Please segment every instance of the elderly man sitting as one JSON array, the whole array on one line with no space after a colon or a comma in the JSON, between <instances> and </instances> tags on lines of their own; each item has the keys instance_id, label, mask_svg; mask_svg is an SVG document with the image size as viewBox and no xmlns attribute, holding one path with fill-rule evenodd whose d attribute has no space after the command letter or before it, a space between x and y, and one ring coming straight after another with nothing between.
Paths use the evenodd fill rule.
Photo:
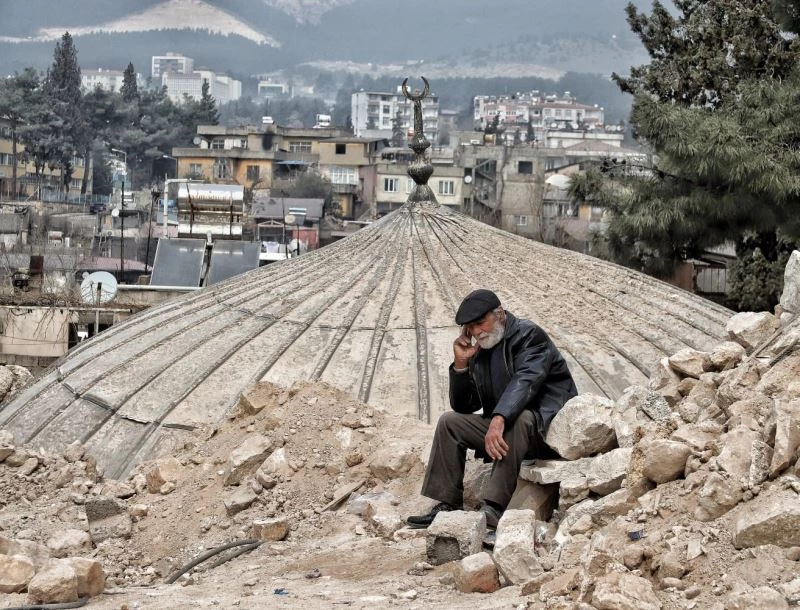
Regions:
<instances>
[{"instance_id":1,"label":"elderly man sitting","mask_svg":"<svg viewBox=\"0 0 800 610\"><path fill-rule=\"evenodd\" d=\"M451 412L444 413L438 421L421 494L438 502L427 514L407 517L407 522L411 527L427 528L439 512L461 509L463 501L463 481L467 448L475 450L477 456L494 462L484 495L481 509L486 515L488 527L495 528L515 489L522 461L550 453L543 441L548 425L567 400L577 395L577 389L563 357L545 332L533 322L518 318L502 308L499 298L491 290L479 289L466 296L458 309L455 320L463 330L453 343L454 361L449 368Z\"/></svg>"}]
</instances>

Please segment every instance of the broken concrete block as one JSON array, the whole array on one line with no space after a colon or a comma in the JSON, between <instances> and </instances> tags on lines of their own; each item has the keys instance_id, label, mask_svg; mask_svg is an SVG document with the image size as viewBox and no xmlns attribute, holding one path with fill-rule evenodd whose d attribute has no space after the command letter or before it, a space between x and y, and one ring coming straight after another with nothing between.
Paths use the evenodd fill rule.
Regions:
<instances>
[{"instance_id":1,"label":"broken concrete block","mask_svg":"<svg viewBox=\"0 0 800 610\"><path fill-rule=\"evenodd\" d=\"M238 485L244 478L253 474L270 454L273 448L272 440L268 437L261 435L248 436L245 441L232 451L224 473L223 485Z\"/></svg>"},{"instance_id":2,"label":"broken concrete block","mask_svg":"<svg viewBox=\"0 0 800 610\"><path fill-rule=\"evenodd\" d=\"M697 507L694 514L695 518L701 521L710 521L726 513L738 504L743 496L742 485L740 481L735 481L730 477L717 472L712 472L707 476L703 486L698 493Z\"/></svg>"},{"instance_id":3,"label":"broken concrete block","mask_svg":"<svg viewBox=\"0 0 800 610\"><path fill-rule=\"evenodd\" d=\"M730 369L739 364L746 354L745 348L737 342L731 341L726 341L714 347L709 355L713 369L719 371Z\"/></svg>"},{"instance_id":4,"label":"broken concrete block","mask_svg":"<svg viewBox=\"0 0 800 610\"><path fill-rule=\"evenodd\" d=\"M669 364L674 371L680 375L698 378L704 373L710 371L712 367L709 353L686 347L668 358Z\"/></svg>"},{"instance_id":5,"label":"broken concrete block","mask_svg":"<svg viewBox=\"0 0 800 610\"><path fill-rule=\"evenodd\" d=\"M392 539L395 532L403 528L405 524L404 520L398 513L391 511L383 511L373 514L370 518L370 522L376 533L384 539Z\"/></svg>"},{"instance_id":6,"label":"broken concrete block","mask_svg":"<svg viewBox=\"0 0 800 610\"><path fill-rule=\"evenodd\" d=\"M78 597L94 597L101 594L105 587L105 574L101 562L93 559L78 557L70 557L64 561L68 561L76 573Z\"/></svg>"},{"instance_id":7,"label":"broken concrete block","mask_svg":"<svg viewBox=\"0 0 800 610\"><path fill-rule=\"evenodd\" d=\"M663 396L659 393L651 389L641 386L632 386L627 388L620 398L615 403L618 412L623 413L634 409L639 420L639 414L643 414L649 419L655 421L660 421L666 419L671 415L672 411L669 405Z\"/></svg>"},{"instance_id":8,"label":"broken concrete block","mask_svg":"<svg viewBox=\"0 0 800 610\"><path fill-rule=\"evenodd\" d=\"M528 510L506 510L501 517L497 527L493 558L500 572L511 584L523 584L541 573L543 569L534 548L536 520L535 512Z\"/></svg>"},{"instance_id":9,"label":"broken concrete block","mask_svg":"<svg viewBox=\"0 0 800 610\"><path fill-rule=\"evenodd\" d=\"M256 480L259 480L259 477L270 477L274 475L282 475L291 476L294 472L288 463L286 456L285 448L281 447L273 451L264 461L256 473Z\"/></svg>"},{"instance_id":10,"label":"broken concrete block","mask_svg":"<svg viewBox=\"0 0 800 610\"><path fill-rule=\"evenodd\" d=\"M711 447L718 437L719 433L710 432L700 425L696 424L688 424L680 427L673 432L670 439L687 445L690 449L700 452L705 451Z\"/></svg>"},{"instance_id":11,"label":"broken concrete block","mask_svg":"<svg viewBox=\"0 0 800 610\"><path fill-rule=\"evenodd\" d=\"M500 589L500 583L498 570L489 553L481 552L464 558L455 565L453 572L456 588L460 591L466 593L492 593Z\"/></svg>"},{"instance_id":12,"label":"broken concrete block","mask_svg":"<svg viewBox=\"0 0 800 610\"><path fill-rule=\"evenodd\" d=\"M716 404L724 410L738 401L754 399L757 392L768 393L758 389L759 383L761 376L761 365L756 361L746 361L728 374L717 390Z\"/></svg>"},{"instance_id":13,"label":"broken concrete block","mask_svg":"<svg viewBox=\"0 0 800 610\"><path fill-rule=\"evenodd\" d=\"M54 558L62 558L70 556L81 555L91 550L92 546L92 541L90 535L85 531L74 529L68 529L55 532L47 541L46 545Z\"/></svg>"},{"instance_id":14,"label":"broken concrete block","mask_svg":"<svg viewBox=\"0 0 800 610\"><path fill-rule=\"evenodd\" d=\"M691 453L691 449L686 445L680 442L661 439L657 439L648 443L644 451L645 458L642 473L650 480L658 484L669 482L683 476L687 459Z\"/></svg>"},{"instance_id":15,"label":"broken concrete block","mask_svg":"<svg viewBox=\"0 0 800 610\"><path fill-rule=\"evenodd\" d=\"M741 592L730 595L726 600L724 606L726 610L788 610L789 606L786 600L782 594L768 586L762 586L750 591Z\"/></svg>"},{"instance_id":16,"label":"broken concrete block","mask_svg":"<svg viewBox=\"0 0 800 610\"><path fill-rule=\"evenodd\" d=\"M78 600L78 582L76 572L69 562L63 561L58 561L49 564L35 575L28 585L28 601L34 604L49 604L73 602Z\"/></svg>"},{"instance_id":17,"label":"broken concrete block","mask_svg":"<svg viewBox=\"0 0 800 610\"><path fill-rule=\"evenodd\" d=\"M256 414L270 404L277 403L276 396L276 386L268 382L259 382L247 388L240 397L239 406L244 413L250 415Z\"/></svg>"},{"instance_id":18,"label":"broken concrete block","mask_svg":"<svg viewBox=\"0 0 800 610\"><path fill-rule=\"evenodd\" d=\"M0 554L0 593L16 593L24 591L35 574L35 568L33 562L27 557L20 555L12 555Z\"/></svg>"},{"instance_id":19,"label":"broken concrete block","mask_svg":"<svg viewBox=\"0 0 800 610\"><path fill-rule=\"evenodd\" d=\"M796 460L798 448L800 448L800 400L785 401L775 400L773 416L776 425L775 434L774 449L769 471L770 477L775 477L790 466Z\"/></svg>"},{"instance_id":20,"label":"broken concrete block","mask_svg":"<svg viewBox=\"0 0 800 610\"><path fill-rule=\"evenodd\" d=\"M67 462L72 463L77 462L83 458L85 454L85 447L78 439L67 446L62 453L62 455Z\"/></svg>"},{"instance_id":21,"label":"broken concrete block","mask_svg":"<svg viewBox=\"0 0 800 610\"><path fill-rule=\"evenodd\" d=\"M565 459L572 460L608 451L616 446L616 435L614 427L614 403L607 398L586 394L571 398L554 417L548 430L546 440L547 444Z\"/></svg>"},{"instance_id":22,"label":"broken concrete block","mask_svg":"<svg viewBox=\"0 0 800 610\"><path fill-rule=\"evenodd\" d=\"M257 496L248 486L241 486L229 494L223 501L228 516L232 516L250 507L257 500Z\"/></svg>"},{"instance_id":23,"label":"broken concrete block","mask_svg":"<svg viewBox=\"0 0 800 610\"><path fill-rule=\"evenodd\" d=\"M125 504L115 498L107 496L96 496L86 500L84 505L89 527L89 532L93 542L97 544L109 538L130 538L132 530L132 521Z\"/></svg>"},{"instance_id":24,"label":"broken concrete block","mask_svg":"<svg viewBox=\"0 0 800 610\"><path fill-rule=\"evenodd\" d=\"M180 462L175 458L163 458L150 463L146 473L147 488L150 493L159 493L163 485L168 482L177 483L183 468Z\"/></svg>"},{"instance_id":25,"label":"broken concrete block","mask_svg":"<svg viewBox=\"0 0 800 610\"><path fill-rule=\"evenodd\" d=\"M535 514L537 520L546 522L549 521L555 508L558 506L559 488L558 484L546 485L541 485L520 478L517 484L516 488L507 508L514 509L532 510Z\"/></svg>"},{"instance_id":26,"label":"broken concrete block","mask_svg":"<svg viewBox=\"0 0 800 610\"><path fill-rule=\"evenodd\" d=\"M619 488L628 468L632 452L632 448L618 448L597 456L570 461L562 460L537 460L523 464L520 473L520 478L543 485L560 483L562 500L565 495L574 498L582 492L592 491L601 495L609 494Z\"/></svg>"},{"instance_id":27,"label":"broken concrete block","mask_svg":"<svg viewBox=\"0 0 800 610\"><path fill-rule=\"evenodd\" d=\"M748 479L748 486L752 488L766 481L769 476L770 465L773 457L773 449L766 443L756 439L751 446L751 461Z\"/></svg>"},{"instance_id":28,"label":"broken concrete block","mask_svg":"<svg viewBox=\"0 0 800 610\"><path fill-rule=\"evenodd\" d=\"M12 433L6 430L0 430L0 462L2 462L15 451L15 439Z\"/></svg>"},{"instance_id":29,"label":"broken concrete block","mask_svg":"<svg viewBox=\"0 0 800 610\"><path fill-rule=\"evenodd\" d=\"M664 397L670 407L674 407L682 398L679 388L681 379L670 367L668 358L662 358L651 374L648 386L649 388L656 391Z\"/></svg>"},{"instance_id":30,"label":"broken concrete block","mask_svg":"<svg viewBox=\"0 0 800 610\"><path fill-rule=\"evenodd\" d=\"M749 353L774 333L779 327L779 319L767 312L742 312L731 317L726 326L726 331L730 339L742 345Z\"/></svg>"},{"instance_id":31,"label":"broken concrete block","mask_svg":"<svg viewBox=\"0 0 800 610\"><path fill-rule=\"evenodd\" d=\"M587 458L586 478L589 490L600 495L607 495L619 489L629 467L632 452L632 448L618 448L592 458Z\"/></svg>"},{"instance_id":32,"label":"broken concrete block","mask_svg":"<svg viewBox=\"0 0 800 610\"><path fill-rule=\"evenodd\" d=\"M273 518L275 519L253 520L251 527L251 537L254 538L267 541L279 541L285 539L289 532L289 521L285 518Z\"/></svg>"},{"instance_id":33,"label":"broken concrete block","mask_svg":"<svg viewBox=\"0 0 800 610\"><path fill-rule=\"evenodd\" d=\"M37 571L51 561L51 557L49 549L43 545L32 541L19 539L13 540L0 535L0 555L19 555L25 557L31 561Z\"/></svg>"},{"instance_id":34,"label":"broken concrete block","mask_svg":"<svg viewBox=\"0 0 800 610\"><path fill-rule=\"evenodd\" d=\"M419 461L416 445L408 441L394 440L386 446L373 453L368 462L368 466L371 474L383 481L388 481L404 475L410 471Z\"/></svg>"},{"instance_id":35,"label":"broken concrete block","mask_svg":"<svg viewBox=\"0 0 800 610\"><path fill-rule=\"evenodd\" d=\"M613 572L597 579L591 601L592 605L599 610L661 610L662 605L655 593L650 582L645 579L629 573Z\"/></svg>"},{"instance_id":36,"label":"broken concrete block","mask_svg":"<svg viewBox=\"0 0 800 610\"><path fill-rule=\"evenodd\" d=\"M481 552L483 539L486 533L486 518L483 512L451 511L438 513L426 533L426 551L429 562L436 565L458 560L468 556Z\"/></svg>"},{"instance_id":37,"label":"broken concrete block","mask_svg":"<svg viewBox=\"0 0 800 610\"><path fill-rule=\"evenodd\" d=\"M744 548L770 544L782 547L800 546L800 504L797 500L797 495L792 491L782 491L778 493L762 494L740 507L734 526L734 537L733 541L736 548Z\"/></svg>"}]
</instances>

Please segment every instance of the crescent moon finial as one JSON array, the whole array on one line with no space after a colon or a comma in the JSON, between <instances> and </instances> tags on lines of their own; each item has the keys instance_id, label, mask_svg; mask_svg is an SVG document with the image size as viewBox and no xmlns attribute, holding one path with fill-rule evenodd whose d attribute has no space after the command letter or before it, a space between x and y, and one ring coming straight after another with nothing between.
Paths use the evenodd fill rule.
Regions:
<instances>
[{"instance_id":1,"label":"crescent moon finial","mask_svg":"<svg viewBox=\"0 0 800 610\"><path fill-rule=\"evenodd\" d=\"M424 88L422 92L418 93L413 93L409 91L408 86L408 78L405 78L402 84L402 91L405 97L411 101L420 101L427 97L429 93L430 89L429 81L423 76L421 78L424 83Z\"/></svg>"}]
</instances>

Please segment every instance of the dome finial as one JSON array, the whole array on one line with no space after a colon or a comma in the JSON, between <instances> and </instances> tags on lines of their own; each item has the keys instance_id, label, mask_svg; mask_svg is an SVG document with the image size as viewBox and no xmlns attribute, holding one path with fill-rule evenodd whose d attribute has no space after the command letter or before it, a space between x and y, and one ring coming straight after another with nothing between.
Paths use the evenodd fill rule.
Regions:
<instances>
[{"instance_id":1,"label":"dome finial","mask_svg":"<svg viewBox=\"0 0 800 610\"><path fill-rule=\"evenodd\" d=\"M429 81L424 77L420 77L424 83L424 90L410 92L408 88L408 78L404 79L402 86L402 91L405 97L414 104L414 135L409 146L415 153L415 159L408 167L408 175L414 180L416 185L408 199L408 203L412 204L423 203L431 203L439 205L432 191L427 184L428 180L433 173L433 166L425 160L425 152L432 144L425 138L422 108L422 101L429 95L430 89Z\"/></svg>"}]
</instances>

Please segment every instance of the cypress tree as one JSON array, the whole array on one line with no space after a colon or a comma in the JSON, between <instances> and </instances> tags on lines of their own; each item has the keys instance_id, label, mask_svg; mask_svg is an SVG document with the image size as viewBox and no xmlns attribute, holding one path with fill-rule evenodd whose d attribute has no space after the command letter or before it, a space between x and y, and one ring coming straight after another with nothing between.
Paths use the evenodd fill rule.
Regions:
<instances>
[{"instance_id":1,"label":"cypress tree","mask_svg":"<svg viewBox=\"0 0 800 610\"><path fill-rule=\"evenodd\" d=\"M199 124L206 125L217 125L219 122L219 115L216 104L216 100L210 93L210 86L208 80L204 80L201 92L201 97L199 104L197 119Z\"/></svg>"},{"instance_id":2,"label":"cypress tree","mask_svg":"<svg viewBox=\"0 0 800 610\"><path fill-rule=\"evenodd\" d=\"M124 72L123 77L123 84L120 91L123 101L130 102L138 98L139 95L135 69L131 61L129 63Z\"/></svg>"}]
</instances>

